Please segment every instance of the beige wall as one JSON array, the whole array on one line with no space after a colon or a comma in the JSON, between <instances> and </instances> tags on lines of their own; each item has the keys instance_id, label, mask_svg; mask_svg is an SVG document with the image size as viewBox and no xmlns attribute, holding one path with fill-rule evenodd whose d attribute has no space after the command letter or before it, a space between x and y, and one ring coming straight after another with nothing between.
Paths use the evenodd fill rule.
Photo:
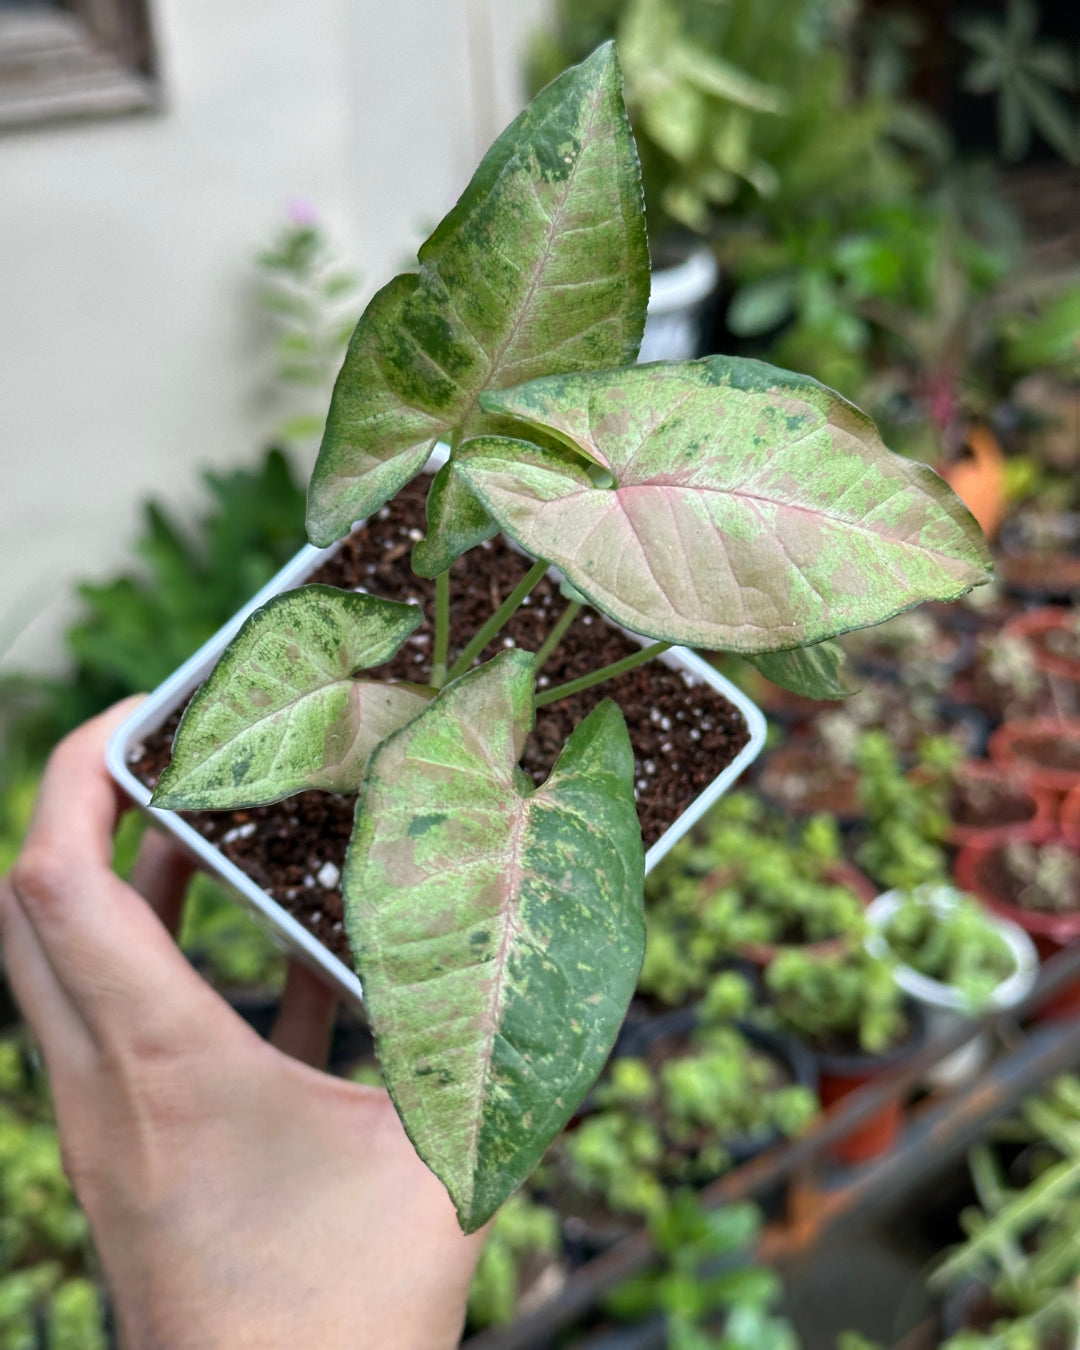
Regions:
<instances>
[{"instance_id":1,"label":"beige wall","mask_svg":"<svg viewBox=\"0 0 1080 1350\"><path fill-rule=\"evenodd\" d=\"M18 630L4 663L25 666L55 663L72 578L110 570L126 558L140 503L150 493L186 509L195 501L197 467L236 463L254 454L262 433L250 298L252 254L272 231L290 197L308 199L320 209L369 292L388 278L460 191L489 136L517 110L520 47L543 6L537 0L153 0L167 89L167 111L159 116L59 126L0 137L0 644Z\"/></svg>"}]
</instances>

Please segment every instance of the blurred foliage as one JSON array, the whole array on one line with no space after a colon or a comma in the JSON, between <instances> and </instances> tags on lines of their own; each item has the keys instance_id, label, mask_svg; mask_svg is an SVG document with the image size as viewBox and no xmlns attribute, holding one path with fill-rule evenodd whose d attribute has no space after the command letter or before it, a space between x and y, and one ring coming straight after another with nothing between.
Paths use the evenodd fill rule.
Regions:
<instances>
[{"instance_id":1,"label":"blurred foliage","mask_svg":"<svg viewBox=\"0 0 1080 1350\"><path fill-rule=\"evenodd\" d=\"M1075 98L1066 97L1080 88L1080 49L1073 53L1063 44L1038 38L1040 11L1034 0L1008 0L1003 22L983 13L958 23L957 32L972 54L963 76L964 89L976 95L996 95L999 144L1004 160L1020 160L1028 151L1035 133L1069 163L1080 164L1080 119Z\"/></svg>"},{"instance_id":2,"label":"blurred foliage","mask_svg":"<svg viewBox=\"0 0 1080 1350\"><path fill-rule=\"evenodd\" d=\"M106 1350L102 1305L87 1225L64 1174L43 1073L22 1035L10 1034L0 1038L0 1350Z\"/></svg>"},{"instance_id":3,"label":"blurred foliage","mask_svg":"<svg viewBox=\"0 0 1080 1350\"><path fill-rule=\"evenodd\" d=\"M608 38L615 37L624 71L627 103L639 145L651 232L656 239L673 225L708 234L719 219L753 218L790 228L795 221L830 220L854 204L894 196L912 181L899 142L914 139L925 145L936 137L932 125L913 108L904 117L884 75L860 93L850 77L857 7L849 0L734 0L724 5L702 0L557 0L551 27L536 36L528 62L528 82L534 90Z\"/></svg>"}]
</instances>

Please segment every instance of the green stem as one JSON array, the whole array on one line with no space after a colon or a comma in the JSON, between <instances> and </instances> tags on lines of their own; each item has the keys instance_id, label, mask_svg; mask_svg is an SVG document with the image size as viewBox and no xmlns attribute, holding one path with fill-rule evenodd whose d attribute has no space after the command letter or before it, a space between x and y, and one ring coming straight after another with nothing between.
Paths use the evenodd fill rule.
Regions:
<instances>
[{"instance_id":1,"label":"green stem","mask_svg":"<svg viewBox=\"0 0 1080 1350\"><path fill-rule=\"evenodd\" d=\"M546 573L549 564L542 560L537 560L519 583L475 634L450 669L449 678L454 680L470 669L475 658L479 655L517 609Z\"/></svg>"},{"instance_id":2,"label":"green stem","mask_svg":"<svg viewBox=\"0 0 1080 1350\"><path fill-rule=\"evenodd\" d=\"M570 601L560 617L547 636L536 654L535 674L538 675L549 658L556 649L582 607L581 603L576 601Z\"/></svg>"},{"instance_id":3,"label":"green stem","mask_svg":"<svg viewBox=\"0 0 1080 1350\"><path fill-rule=\"evenodd\" d=\"M614 678L659 655L671 647L671 643L661 641L644 648L620 660L577 679L544 691L535 698L534 705L538 708L581 691L601 682Z\"/></svg>"},{"instance_id":4,"label":"green stem","mask_svg":"<svg viewBox=\"0 0 1080 1350\"><path fill-rule=\"evenodd\" d=\"M434 688L441 688L447 678L447 662L449 638L449 618L450 598L449 569L436 576L436 594L435 627L431 681Z\"/></svg>"}]
</instances>

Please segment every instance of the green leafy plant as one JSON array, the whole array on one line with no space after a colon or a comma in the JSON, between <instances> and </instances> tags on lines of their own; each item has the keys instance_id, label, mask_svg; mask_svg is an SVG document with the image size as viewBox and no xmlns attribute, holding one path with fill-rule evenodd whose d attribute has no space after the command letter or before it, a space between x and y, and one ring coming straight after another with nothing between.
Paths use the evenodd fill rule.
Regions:
<instances>
[{"instance_id":1,"label":"green leafy plant","mask_svg":"<svg viewBox=\"0 0 1080 1350\"><path fill-rule=\"evenodd\" d=\"M1016 971L1016 960L1008 943L974 898L944 887L920 886L905 896L882 930L885 941L897 959L925 976L959 990L974 1011L985 1005L1001 983Z\"/></svg>"},{"instance_id":2,"label":"green leafy plant","mask_svg":"<svg viewBox=\"0 0 1080 1350\"><path fill-rule=\"evenodd\" d=\"M783 1027L821 1049L877 1055L892 1049L903 1037L907 1024L901 991L895 983L892 961L873 955L856 941L842 951L812 956L793 948L781 952L764 973L772 1013Z\"/></svg>"},{"instance_id":3,"label":"green leafy plant","mask_svg":"<svg viewBox=\"0 0 1080 1350\"><path fill-rule=\"evenodd\" d=\"M314 210L305 202L293 202L289 219L279 228L271 244L256 257L260 273L258 297L271 329L273 367L270 394L282 417L275 434L284 445L303 447L321 435L325 425L325 403L356 320L359 278L341 265Z\"/></svg>"},{"instance_id":4,"label":"green leafy plant","mask_svg":"<svg viewBox=\"0 0 1080 1350\"><path fill-rule=\"evenodd\" d=\"M992 1323L987 1331L964 1331L946 1342L951 1350L1011 1350L1050 1344L1072 1344L1080 1330L1080 1248L1075 1239L1080 1216L1080 1084L1073 1075L1056 1080L1046 1092L1023 1103L1022 1120L1003 1122L1000 1131L1014 1142L1028 1142L1033 1174L1026 1185L1013 1185L991 1143L979 1143L970 1154L970 1168L979 1204L960 1215L968 1241L947 1256L931 1277L931 1288L948 1289L973 1279L986 1288Z\"/></svg>"},{"instance_id":5,"label":"green leafy plant","mask_svg":"<svg viewBox=\"0 0 1080 1350\"><path fill-rule=\"evenodd\" d=\"M960 749L946 737L928 738L920 744L916 768L906 773L892 743L883 732L864 732L855 757L860 773L860 798L866 815L866 836L858 851L859 862L881 885L906 889L946 878L947 860L943 844L949 825L948 804L952 786L952 774L961 757Z\"/></svg>"},{"instance_id":6,"label":"green leafy plant","mask_svg":"<svg viewBox=\"0 0 1080 1350\"><path fill-rule=\"evenodd\" d=\"M610 1312L632 1321L660 1313L665 1317L666 1344L674 1350L797 1350L798 1340L790 1322L774 1313L783 1289L775 1272L752 1264L752 1252L761 1227L761 1212L752 1204L736 1204L708 1211L693 1193L682 1190L674 1195L670 1204L650 1221L650 1229L659 1258L658 1268L622 1283L606 1300Z\"/></svg>"},{"instance_id":7,"label":"green leafy plant","mask_svg":"<svg viewBox=\"0 0 1080 1350\"><path fill-rule=\"evenodd\" d=\"M415 607L311 585L278 597L247 621L186 712L153 805L169 808L232 807L275 800L308 785L361 793L343 883L347 926L388 1086L417 1149L448 1186L465 1229L479 1227L534 1166L603 1066L632 993L642 953L643 850L634 801L632 752L620 709L608 699L575 728L547 783L536 788L517 765L535 709L683 642L747 655L786 652L787 679L806 692L821 689L821 663L796 652L929 599L954 597L986 579L987 550L971 517L935 474L887 452L868 418L816 382L736 358L634 367L650 279L637 164L612 47L606 46L546 88L493 145L461 199L419 251L419 271L396 277L374 297L358 324L336 385L308 498L309 538L327 546L385 503L423 468L438 438L451 448L428 493L428 534L414 549L413 569L436 580L433 657L425 688L385 684L362 673L390 657L417 625ZM654 640L637 655L563 686L536 691L538 655L514 648L473 669L475 659L552 563L603 614ZM523 581L469 641L451 644L448 567L500 528L536 560Z\"/></svg>"},{"instance_id":8,"label":"green leafy plant","mask_svg":"<svg viewBox=\"0 0 1080 1350\"><path fill-rule=\"evenodd\" d=\"M679 843L650 877L646 889L646 952L639 983L641 990L676 1006L705 989L723 961L751 946L801 944L863 931L863 905L852 891L832 877L831 868L840 858L840 840L834 823L829 817L814 817L795 834L785 818L768 810L760 798L746 792L732 794L716 806L696 832Z\"/></svg>"},{"instance_id":9,"label":"green leafy plant","mask_svg":"<svg viewBox=\"0 0 1080 1350\"><path fill-rule=\"evenodd\" d=\"M896 101L878 87L855 97L850 53L854 8L821 0L780 0L765 7L745 0L719 5L708 0L558 0L550 26L536 36L529 59L528 82L536 89L606 39L615 37L626 74L628 107L641 152L646 200L657 239L677 228L710 234L719 223L738 219L769 223L834 216L845 204L874 198L908 181L904 165L891 134L899 121Z\"/></svg>"},{"instance_id":10,"label":"green leafy plant","mask_svg":"<svg viewBox=\"0 0 1080 1350\"><path fill-rule=\"evenodd\" d=\"M50 1350L105 1350L102 1301L96 1281L88 1227L63 1172L58 1135L52 1118L43 1076L22 1037L10 1035L0 1040L0 1347L4 1350L27 1350L39 1344L37 1329L44 1327Z\"/></svg>"},{"instance_id":11,"label":"green leafy plant","mask_svg":"<svg viewBox=\"0 0 1080 1350\"><path fill-rule=\"evenodd\" d=\"M1058 91L1073 92L1077 82L1076 57L1063 45L1038 38L1039 8L1030 0L1008 0L1004 23L982 14L957 25L958 33L974 54L964 74L964 86L974 94L996 94L1000 145L1003 156L1010 161L1022 158L1028 149L1035 131L1063 158L1074 164L1080 162L1080 128L1074 108Z\"/></svg>"}]
</instances>

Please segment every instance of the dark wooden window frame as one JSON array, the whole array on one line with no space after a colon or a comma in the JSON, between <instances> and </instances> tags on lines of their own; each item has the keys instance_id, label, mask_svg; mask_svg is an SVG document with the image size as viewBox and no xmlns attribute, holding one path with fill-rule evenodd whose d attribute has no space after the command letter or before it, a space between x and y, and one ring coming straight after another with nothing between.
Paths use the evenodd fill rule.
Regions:
<instances>
[{"instance_id":1,"label":"dark wooden window frame","mask_svg":"<svg viewBox=\"0 0 1080 1350\"><path fill-rule=\"evenodd\" d=\"M147 0L62 0L61 6L0 8L0 131L58 120L153 110L161 106L161 92Z\"/></svg>"}]
</instances>

